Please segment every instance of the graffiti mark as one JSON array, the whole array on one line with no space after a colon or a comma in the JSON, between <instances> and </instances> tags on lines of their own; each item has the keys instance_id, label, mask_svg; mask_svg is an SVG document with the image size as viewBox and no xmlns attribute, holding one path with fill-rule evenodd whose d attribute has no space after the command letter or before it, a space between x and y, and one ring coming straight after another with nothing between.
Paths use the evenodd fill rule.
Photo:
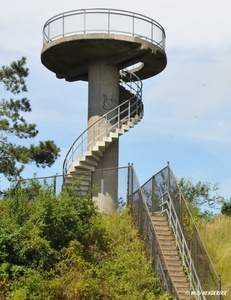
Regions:
<instances>
[{"instance_id":1,"label":"graffiti mark","mask_svg":"<svg viewBox=\"0 0 231 300\"><path fill-rule=\"evenodd\" d=\"M106 110L110 110L114 108L118 105L117 102L117 101L114 95L113 94L111 98L108 98L108 96L104 94L103 95L104 99L103 104L103 108Z\"/></svg>"}]
</instances>

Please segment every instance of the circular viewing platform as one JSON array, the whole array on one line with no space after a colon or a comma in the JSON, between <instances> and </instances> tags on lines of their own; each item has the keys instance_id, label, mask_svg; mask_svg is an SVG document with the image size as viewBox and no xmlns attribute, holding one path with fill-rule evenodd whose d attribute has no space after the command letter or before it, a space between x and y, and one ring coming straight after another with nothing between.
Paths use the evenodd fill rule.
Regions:
<instances>
[{"instance_id":1,"label":"circular viewing platform","mask_svg":"<svg viewBox=\"0 0 231 300\"><path fill-rule=\"evenodd\" d=\"M108 9L82 9L63 13L55 16L46 22L43 29L43 46L41 54L42 63L50 70L55 73L58 78L64 78L68 81L84 80L88 81L88 67L91 62L97 60L102 60L109 65L115 66L120 70L135 65L134 73L141 79L145 79L157 75L166 67L167 61L165 50L165 32L162 26L154 20L143 15L127 11Z\"/></svg>"}]
</instances>

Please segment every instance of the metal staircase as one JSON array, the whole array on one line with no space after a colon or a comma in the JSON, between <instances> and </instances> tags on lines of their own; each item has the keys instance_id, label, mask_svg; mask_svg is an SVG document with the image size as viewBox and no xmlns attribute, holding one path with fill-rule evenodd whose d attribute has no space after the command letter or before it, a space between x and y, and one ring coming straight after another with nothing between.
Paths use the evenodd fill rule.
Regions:
<instances>
[{"instance_id":1,"label":"metal staircase","mask_svg":"<svg viewBox=\"0 0 231 300\"><path fill-rule=\"evenodd\" d=\"M184 268L178 252L175 243L173 236L170 230L169 224L166 216L159 215L155 215L150 217L156 234L159 246L162 252L163 256L165 260L165 264L171 278L172 283L175 289L177 295L179 299L185 299L187 295L186 296L186 291L190 291L189 281L184 270Z\"/></svg>"},{"instance_id":2,"label":"metal staircase","mask_svg":"<svg viewBox=\"0 0 231 300\"><path fill-rule=\"evenodd\" d=\"M148 253L153 263L153 267L160 279L160 283L164 290L169 291L175 298L180 300L187 299L194 299L201 300L214 299L214 295L206 294L206 291L221 291L221 281L215 269L198 231L197 227L182 193L172 172L168 164L168 166L149 179L145 184L140 187L134 169L130 166L129 179L129 188L128 203L131 207L133 219L137 225L140 235L144 239Z\"/></svg>"},{"instance_id":3,"label":"metal staircase","mask_svg":"<svg viewBox=\"0 0 231 300\"><path fill-rule=\"evenodd\" d=\"M90 172L97 170L98 163L111 144L126 132L135 126L142 118L144 112L142 98L142 83L138 77L129 70L122 70L120 73L120 88L119 105L101 117L81 134L72 145L67 154L63 164L63 185L77 190L79 194L84 195L88 192L92 184ZM72 184L78 180L78 185Z\"/></svg>"}]
</instances>

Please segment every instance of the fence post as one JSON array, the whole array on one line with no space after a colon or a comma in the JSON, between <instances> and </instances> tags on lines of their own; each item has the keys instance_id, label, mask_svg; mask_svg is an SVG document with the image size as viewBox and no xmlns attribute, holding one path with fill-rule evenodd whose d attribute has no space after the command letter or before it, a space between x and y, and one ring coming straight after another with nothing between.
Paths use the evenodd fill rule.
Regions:
<instances>
[{"instance_id":1,"label":"fence post","mask_svg":"<svg viewBox=\"0 0 231 300\"><path fill-rule=\"evenodd\" d=\"M169 162L167 162L167 192L170 193L170 169Z\"/></svg>"},{"instance_id":2,"label":"fence post","mask_svg":"<svg viewBox=\"0 0 231 300\"><path fill-rule=\"evenodd\" d=\"M56 196L56 184L57 176L55 174L54 179L54 193Z\"/></svg>"},{"instance_id":3,"label":"fence post","mask_svg":"<svg viewBox=\"0 0 231 300\"><path fill-rule=\"evenodd\" d=\"M220 295L219 298L221 300L222 299L221 290L221 275L218 275L219 280L218 278L219 282L218 281L219 286Z\"/></svg>"},{"instance_id":4,"label":"fence post","mask_svg":"<svg viewBox=\"0 0 231 300\"><path fill-rule=\"evenodd\" d=\"M131 187L131 204L132 208L134 203L133 202L133 197L134 191L133 190L134 186L133 188L134 182L133 170L133 166L132 164L130 168L131 172L130 176L131 178L130 177Z\"/></svg>"},{"instance_id":5,"label":"fence post","mask_svg":"<svg viewBox=\"0 0 231 300\"><path fill-rule=\"evenodd\" d=\"M129 198L130 184L130 163L128 163L128 167L127 171L128 169L127 178L127 207L129 204Z\"/></svg>"},{"instance_id":6,"label":"fence post","mask_svg":"<svg viewBox=\"0 0 231 300\"><path fill-rule=\"evenodd\" d=\"M155 178L153 175L152 180L152 207L151 211L152 213L152 217L154 214L154 210L155 212L154 208L155 196Z\"/></svg>"}]
</instances>

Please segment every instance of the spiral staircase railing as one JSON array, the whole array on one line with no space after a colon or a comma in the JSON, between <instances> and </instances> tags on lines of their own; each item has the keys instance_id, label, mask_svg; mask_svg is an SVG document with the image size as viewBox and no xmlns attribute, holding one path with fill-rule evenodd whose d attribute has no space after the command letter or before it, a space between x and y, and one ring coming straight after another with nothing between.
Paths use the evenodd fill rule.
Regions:
<instances>
[{"instance_id":1,"label":"spiral staircase railing","mask_svg":"<svg viewBox=\"0 0 231 300\"><path fill-rule=\"evenodd\" d=\"M120 71L120 78L119 85L124 88L130 92L131 97L101 117L83 132L74 142L70 148L64 160L63 167L63 176L65 177L69 169L75 161L87 151L92 148L97 141L102 141L104 137L108 137L111 132L115 132L117 128L120 129L123 125L132 120L132 118L138 117L142 118L143 114L142 89L142 82L131 70L125 69Z\"/></svg>"}]
</instances>

